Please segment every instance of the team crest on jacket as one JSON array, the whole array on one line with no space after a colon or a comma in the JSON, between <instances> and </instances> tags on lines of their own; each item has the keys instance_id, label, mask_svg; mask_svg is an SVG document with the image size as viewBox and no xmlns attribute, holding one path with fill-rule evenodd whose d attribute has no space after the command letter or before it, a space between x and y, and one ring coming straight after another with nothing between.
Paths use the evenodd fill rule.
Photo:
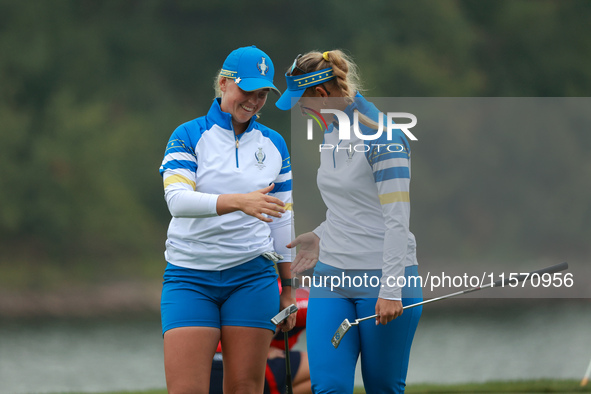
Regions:
<instances>
[{"instance_id":1,"label":"team crest on jacket","mask_svg":"<svg viewBox=\"0 0 591 394\"><path fill-rule=\"evenodd\" d=\"M260 72L261 75L265 76L269 68L267 64L266 66L266 58L264 57L261 58L261 63L257 63L257 67Z\"/></svg>"},{"instance_id":2,"label":"team crest on jacket","mask_svg":"<svg viewBox=\"0 0 591 394\"><path fill-rule=\"evenodd\" d=\"M266 158L266 154L263 152L263 148L261 147L259 147L257 152L255 152L255 157L257 161L257 163L255 164L261 171L264 167L265 168L264 162Z\"/></svg>"},{"instance_id":3,"label":"team crest on jacket","mask_svg":"<svg viewBox=\"0 0 591 394\"><path fill-rule=\"evenodd\" d=\"M348 157L346 162L348 166L349 165L350 165L353 159L354 153L355 153L354 148L352 143L350 143L348 148L347 151L347 155Z\"/></svg>"}]
</instances>

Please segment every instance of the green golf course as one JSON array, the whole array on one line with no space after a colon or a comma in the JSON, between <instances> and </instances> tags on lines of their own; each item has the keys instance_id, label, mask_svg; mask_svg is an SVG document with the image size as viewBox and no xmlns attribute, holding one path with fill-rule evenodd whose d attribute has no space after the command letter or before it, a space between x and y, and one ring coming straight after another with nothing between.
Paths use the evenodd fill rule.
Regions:
<instances>
[{"instance_id":1,"label":"green golf course","mask_svg":"<svg viewBox=\"0 0 591 394\"><path fill-rule=\"evenodd\" d=\"M419 394L428 393L568 393L591 392L591 384L581 388L579 382L572 380L536 380L534 381L498 382L476 383L472 383L449 385L423 384L411 385L407 387L406 392ZM125 391L104 393L107 394L166 394L167 390L161 390L139 391L129 392ZM361 388L357 388L354 394L361 394L366 392Z\"/></svg>"}]
</instances>

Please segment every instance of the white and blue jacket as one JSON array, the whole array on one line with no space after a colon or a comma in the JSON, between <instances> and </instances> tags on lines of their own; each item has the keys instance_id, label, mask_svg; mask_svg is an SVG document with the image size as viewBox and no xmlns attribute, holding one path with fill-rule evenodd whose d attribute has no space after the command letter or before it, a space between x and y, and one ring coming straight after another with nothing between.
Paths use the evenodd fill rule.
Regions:
<instances>
[{"instance_id":1,"label":"white and blue jacket","mask_svg":"<svg viewBox=\"0 0 591 394\"><path fill-rule=\"evenodd\" d=\"M290 158L285 141L280 134L251 119L245 133L235 136L230 115L220 109L220 99L215 99L207 115L182 124L173 133L168 143L160 172L163 177L166 202L173 217L169 225L165 256L169 263L183 267L202 270L224 270L244 263L267 251L274 250L285 257L281 262L291 261L291 251L285 247L292 238L292 184ZM222 194L247 193L267 187L272 183L276 184L270 194L284 202L286 211L281 218L272 218L273 222L267 223L239 211L218 216L216 212L217 197Z\"/></svg>"},{"instance_id":2,"label":"white and blue jacket","mask_svg":"<svg viewBox=\"0 0 591 394\"><path fill-rule=\"evenodd\" d=\"M326 220L313 232L320 237L320 262L342 269L382 269L380 297L388 299L401 299L401 289L395 285L391 287L387 282L388 275L395 278L405 275L405 266L417 265L415 236L409 230L410 212L409 188L410 184L410 146L402 131L394 128L392 140L388 140L386 132L377 140L360 139L351 132L351 140L340 140L337 126L332 122L326 131L323 144L333 149L321 149L320 166L317 177L318 188L327 207ZM344 111L351 121L355 110L376 122L379 120L379 110L358 93L353 102ZM359 123L362 135L374 135L376 131Z\"/></svg>"}]
</instances>

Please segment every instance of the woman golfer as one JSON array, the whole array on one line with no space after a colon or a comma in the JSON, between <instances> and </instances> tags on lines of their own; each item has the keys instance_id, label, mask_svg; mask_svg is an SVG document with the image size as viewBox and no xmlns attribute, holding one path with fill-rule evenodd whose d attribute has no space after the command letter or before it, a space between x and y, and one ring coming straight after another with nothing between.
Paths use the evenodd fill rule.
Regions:
<instances>
[{"instance_id":1,"label":"woman golfer","mask_svg":"<svg viewBox=\"0 0 591 394\"><path fill-rule=\"evenodd\" d=\"M318 280L311 289L307 319L307 342L313 392L318 393L353 393L356 362L360 354L364 385L367 393L404 393L411 344L421 313L420 307L403 312L403 305L422 301L422 289L409 286L405 278L417 274L414 236L409 230L409 214L410 148L401 130L394 130L389 140L385 131L379 139L371 139L386 119L380 119L378 109L359 94L358 76L355 64L340 50L312 52L297 57L286 75L288 88L276 104L280 109L289 110L297 100L303 113L323 115L328 125L322 146L333 148L321 150L321 162L317 178L318 187L327 209L326 220L312 232L299 235L288 247L299 245L300 249L292 265L292 272L299 273L312 267ZM331 343L331 338L344 318L351 320L379 313L374 324L366 322L352 328L336 350ZM339 119L326 112L321 113L322 108L344 112L350 121L350 139L339 137ZM341 285L335 288L317 286L328 276L336 284L339 279ZM362 139L353 132L357 122Z\"/></svg>"},{"instance_id":2,"label":"woman golfer","mask_svg":"<svg viewBox=\"0 0 591 394\"><path fill-rule=\"evenodd\" d=\"M276 327L269 321L280 309L296 302L288 290L279 294L273 260L277 260L277 253L288 258L279 260L278 270L282 279L290 279L290 251L286 247L291 238L291 174L289 154L284 139L276 132L256 122L257 112L264 106L269 90L278 91L273 84L274 67L270 57L258 48L252 46L235 49L226 59L216 81L219 94L206 115L183 124L174 131L168 143L160 172L163 177L166 201L172 216L168 232L165 256L168 263L164 275L161 305L166 380L169 393L207 393L213 356L220 338L223 346L225 392L257 393L263 390L267 352ZM296 318L294 313L282 328L291 330Z\"/></svg>"}]
</instances>

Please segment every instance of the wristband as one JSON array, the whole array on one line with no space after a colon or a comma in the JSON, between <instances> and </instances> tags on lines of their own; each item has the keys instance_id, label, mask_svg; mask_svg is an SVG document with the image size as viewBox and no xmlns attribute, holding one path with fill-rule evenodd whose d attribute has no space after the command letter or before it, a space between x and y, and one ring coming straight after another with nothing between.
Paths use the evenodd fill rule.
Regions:
<instances>
[{"instance_id":1,"label":"wristband","mask_svg":"<svg viewBox=\"0 0 591 394\"><path fill-rule=\"evenodd\" d=\"M287 286L291 287L292 285L292 279L281 279L281 286L283 287L287 287Z\"/></svg>"}]
</instances>

